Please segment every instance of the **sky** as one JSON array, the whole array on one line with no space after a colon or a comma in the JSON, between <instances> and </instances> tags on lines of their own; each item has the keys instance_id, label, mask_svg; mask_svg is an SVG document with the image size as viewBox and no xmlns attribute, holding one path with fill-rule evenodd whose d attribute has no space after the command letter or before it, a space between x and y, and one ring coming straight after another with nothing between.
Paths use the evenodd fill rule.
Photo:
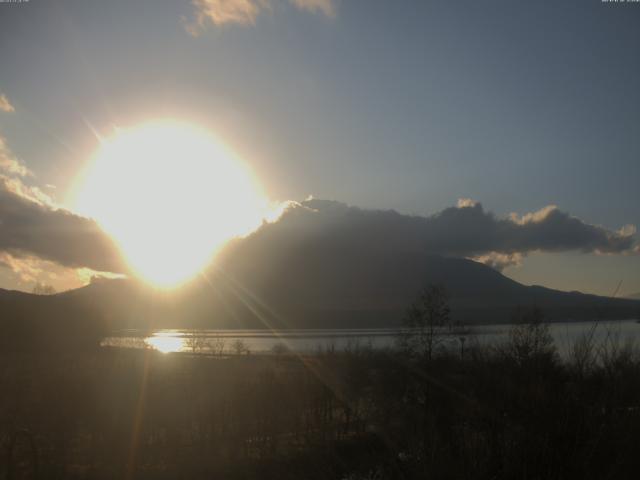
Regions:
<instances>
[{"instance_id":1,"label":"sky","mask_svg":"<svg viewBox=\"0 0 640 480\"><path fill-rule=\"evenodd\" d=\"M23 3L0 3L0 160L5 159L4 174L29 186L30 198L72 210L71 193L75 180L99 146L101 135L157 118L182 118L212 131L250 167L270 200L302 200L308 197L336 200L367 209L393 209L405 214L430 216L456 205L460 198L472 199L500 218L537 212L551 204L586 223L630 235L633 225L640 225L640 54L640 3L581 1L475 1L279 0L114 1L104 2L31 0ZM610 295L621 281L621 293L640 293L640 257L633 248L607 253L591 248L529 249L502 272L523 283ZM21 256L17 247L0 246L0 288L30 289L40 279L63 286L85 282L91 273L76 262L72 273L52 257ZM43 278L28 268L57 273ZM99 271L106 265L85 265ZM16 165L29 169L23 176Z\"/></svg>"}]
</instances>

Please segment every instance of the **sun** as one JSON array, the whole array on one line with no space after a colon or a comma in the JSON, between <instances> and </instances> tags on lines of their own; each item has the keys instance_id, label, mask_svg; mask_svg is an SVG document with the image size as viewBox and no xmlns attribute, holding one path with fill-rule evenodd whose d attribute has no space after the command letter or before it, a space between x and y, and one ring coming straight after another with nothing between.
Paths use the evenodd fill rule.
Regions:
<instances>
[{"instance_id":1,"label":"sun","mask_svg":"<svg viewBox=\"0 0 640 480\"><path fill-rule=\"evenodd\" d=\"M236 155L205 129L177 121L156 121L119 131L111 138L104 138L78 183L73 210L95 219L116 241L131 269L142 278L159 287L173 287L191 278L209 262L224 243L234 237L246 234L259 226L267 208L266 200L250 171Z\"/></svg>"}]
</instances>

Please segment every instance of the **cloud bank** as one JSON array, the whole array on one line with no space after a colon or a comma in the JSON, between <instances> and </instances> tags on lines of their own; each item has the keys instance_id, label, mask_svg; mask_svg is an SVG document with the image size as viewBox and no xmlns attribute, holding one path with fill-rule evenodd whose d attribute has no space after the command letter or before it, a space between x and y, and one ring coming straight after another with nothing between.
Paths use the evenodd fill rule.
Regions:
<instances>
[{"instance_id":1,"label":"cloud bank","mask_svg":"<svg viewBox=\"0 0 640 480\"><path fill-rule=\"evenodd\" d=\"M29 288L30 286L57 285L56 290L64 290L78 288L88 284L97 278L117 278L120 276L106 272L100 272L87 268L69 268L48 260L43 260L37 257L29 255L15 256L6 252L0 252L0 267L4 267L12 272L14 279L18 285Z\"/></svg>"},{"instance_id":2,"label":"cloud bank","mask_svg":"<svg viewBox=\"0 0 640 480\"><path fill-rule=\"evenodd\" d=\"M195 9L194 21L185 23L187 31L196 37L201 32L210 24L218 26L227 24L246 25L254 25L257 18L263 11L272 11L274 6L273 0L193 0L192 4ZM323 14L328 17L335 17L336 9L334 0L288 0L290 4L299 9L313 13Z\"/></svg>"},{"instance_id":3,"label":"cloud bank","mask_svg":"<svg viewBox=\"0 0 640 480\"><path fill-rule=\"evenodd\" d=\"M524 256L531 252L551 252L574 251L598 254L638 254L635 226L627 225L616 231L588 223L553 206L522 215L513 214L503 219L485 210L481 204L469 199L461 199L458 204L429 217L403 215L394 211L366 210L331 201L310 199L301 203L291 202L279 219L263 225L248 238L265 244L264 251L295 249L301 245L320 244L325 251L334 251L339 262L340 252L361 251L376 254L424 253L475 259L498 270L521 263ZM36 271L48 262L68 268L103 272L128 273L115 242L93 221L58 207L39 189L27 186L19 179L0 174L0 263L24 278L36 278Z\"/></svg>"},{"instance_id":4,"label":"cloud bank","mask_svg":"<svg viewBox=\"0 0 640 480\"><path fill-rule=\"evenodd\" d=\"M5 139L0 136L0 266L10 270L20 284L55 280L66 286L79 286L88 282L92 276L108 273L122 273L126 271L118 250L111 239L102 231L94 221L74 214L57 206L53 199L36 186L28 185L25 180L35 176L11 151Z\"/></svg>"},{"instance_id":5,"label":"cloud bank","mask_svg":"<svg viewBox=\"0 0 640 480\"><path fill-rule=\"evenodd\" d=\"M119 252L112 240L100 228L93 220L82 217L60 208L55 208L48 204L36 201L15 188L15 181L0 175L0 253L9 254L13 258L33 257L71 268L87 268L98 271L121 273L126 271ZM8 257L4 257L6 263Z\"/></svg>"},{"instance_id":6,"label":"cloud bank","mask_svg":"<svg viewBox=\"0 0 640 480\"><path fill-rule=\"evenodd\" d=\"M553 206L520 216L513 214L505 218L499 218L484 209L480 203L462 198L456 207L451 207L429 217L402 215L394 211L365 210L326 200L310 200L291 206L275 224L265 226L283 247L305 239L321 239L333 249L342 250L353 248L375 251L410 252L421 252L448 256L472 258L500 270L508 266L520 264L524 256L532 252L551 252L574 251L598 254L633 254L638 252L634 226L628 225L616 231L588 223Z\"/></svg>"}]
</instances>

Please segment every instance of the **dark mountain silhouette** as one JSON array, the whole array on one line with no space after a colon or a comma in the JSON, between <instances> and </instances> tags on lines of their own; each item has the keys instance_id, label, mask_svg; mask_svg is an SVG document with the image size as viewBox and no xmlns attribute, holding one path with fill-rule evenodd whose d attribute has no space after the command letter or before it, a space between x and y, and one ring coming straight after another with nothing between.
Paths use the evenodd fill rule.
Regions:
<instances>
[{"instance_id":1,"label":"dark mountain silhouette","mask_svg":"<svg viewBox=\"0 0 640 480\"><path fill-rule=\"evenodd\" d=\"M422 248L419 237L412 234L421 217L407 217L394 212L370 212L351 208L336 202L309 201L292 207L276 222L264 225L247 238L234 241L225 248L214 264L195 280L174 291L158 291L133 280L98 280L83 288L49 296L39 296L18 292L0 291L0 313L4 321L14 319L48 332L64 327L90 331L96 337L111 330L125 328L190 327L223 328L299 328L392 326L400 324L405 310L421 288L432 283L443 284L450 293L453 319L468 323L491 323L508 322L515 307L536 305L543 309L549 319L633 318L640 310L640 300L614 299L519 284L486 265L463 258L448 257Z\"/></svg>"}]
</instances>

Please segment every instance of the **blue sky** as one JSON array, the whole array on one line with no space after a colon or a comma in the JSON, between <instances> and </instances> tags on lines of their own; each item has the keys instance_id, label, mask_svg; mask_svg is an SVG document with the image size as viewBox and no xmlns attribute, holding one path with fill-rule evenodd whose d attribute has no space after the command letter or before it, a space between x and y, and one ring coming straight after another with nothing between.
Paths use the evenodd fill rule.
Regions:
<instances>
[{"instance_id":1,"label":"blue sky","mask_svg":"<svg viewBox=\"0 0 640 480\"><path fill-rule=\"evenodd\" d=\"M430 215L456 203L458 198L473 198L498 215L523 214L553 204L587 222L615 230L626 224L640 225L640 54L640 4L609 4L598 1L343 1L290 2L273 0L247 23L229 22L217 26L208 19L195 36L186 31L198 15L192 2L130 1L32 1L21 4L0 4L0 90L15 108L15 113L0 113L0 131L13 153L35 173L38 185L56 185L51 194L61 203L74 178L98 145L90 127L105 134L116 125L131 125L158 117L182 118L212 129L251 166L272 200L303 199L310 194L363 207L394 209L404 213ZM640 291L639 256L602 256L567 252L529 255L522 266L505 270L508 275L523 282L609 294L622 279L624 292Z\"/></svg>"}]
</instances>

